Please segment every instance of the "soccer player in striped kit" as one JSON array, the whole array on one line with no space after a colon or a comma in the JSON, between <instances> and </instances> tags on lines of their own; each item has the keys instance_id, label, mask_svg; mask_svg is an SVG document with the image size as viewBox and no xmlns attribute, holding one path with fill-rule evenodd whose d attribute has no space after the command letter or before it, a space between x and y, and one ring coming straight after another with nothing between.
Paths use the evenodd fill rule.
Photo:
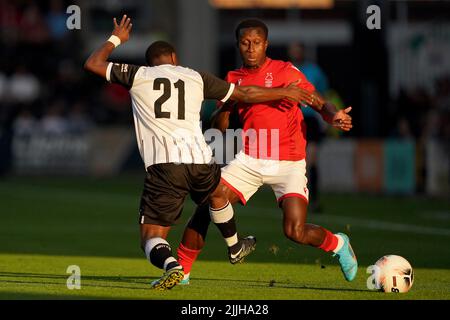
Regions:
<instances>
[{"instance_id":1,"label":"soccer player in striped kit","mask_svg":"<svg viewBox=\"0 0 450 320\"><path fill-rule=\"evenodd\" d=\"M184 273L182 267L172 255L172 250L166 239L171 226L176 223L181 214L186 196L190 195L196 204L201 205L209 201L209 197L220 182L220 168L213 160L211 151L202 134L200 120L200 111L203 99L215 99L225 102L229 99L250 103L289 98L295 101L304 100L306 93L294 85L284 88L269 89L252 86L238 87L207 73L197 71L177 65L177 56L173 47L167 42L157 41L150 45L146 52L147 66L108 62L109 56L117 46L127 41L132 27L131 20L124 15L120 23L114 18L114 29L110 38L86 60L85 69L111 82L121 84L129 90L131 96L137 144L147 172L139 210L139 218L141 238L141 247L152 264L165 271L162 277L151 284L153 288L162 290L171 288L183 279ZM218 212L214 218L228 245L229 255L237 261L243 258L253 250L256 240L251 237L238 240L235 222L230 216Z\"/></svg>"}]
</instances>

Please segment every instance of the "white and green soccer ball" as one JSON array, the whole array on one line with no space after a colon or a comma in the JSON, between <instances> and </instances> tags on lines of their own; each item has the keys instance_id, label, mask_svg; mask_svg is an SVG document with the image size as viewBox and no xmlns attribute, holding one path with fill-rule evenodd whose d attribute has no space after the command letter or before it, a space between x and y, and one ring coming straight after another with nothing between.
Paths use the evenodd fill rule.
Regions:
<instances>
[{"instance_id":1,"label":"white and green soccer ball","mask_svg":"<svg viewBox=\"0 0 450 320\"><path fill-rule=\"evenodd\" d=\"M375 264L377 270L375 274L376 275L375 280L377 286L381 291L385 292L404 293L410 290L414 281L414 272L410 263L403 257L396 255L385 255L378 260Z\"/></svg>"}]
</instances>

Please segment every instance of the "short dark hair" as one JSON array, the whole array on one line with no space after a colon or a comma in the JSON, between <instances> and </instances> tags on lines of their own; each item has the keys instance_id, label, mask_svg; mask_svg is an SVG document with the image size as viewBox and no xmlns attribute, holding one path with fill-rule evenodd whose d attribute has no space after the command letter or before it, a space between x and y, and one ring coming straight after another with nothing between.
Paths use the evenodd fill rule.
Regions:
<instances>
[{"instance_id":1,"label":"short dark hair","mask_svg":"<svg viewBox=\"0 0 450 320\"><path fill-rule=\"evenodd\" d=\"M241 21L236 28L235 32L236 40L239 41L240 34L240 30L242 29L251 28L258 28L262 29L266 39L268 38L268 28L265 23L258 19L247 19L242 21Z\"/></svg>"},{"instance_id":2,"label":"short dark hair","mask_svg":"<svg viewBox=\"0 0 450 320\"><path fill-rule=\"evenodd\" d=\"M148 65L152 65L154 60L155 59L161 57L159 56L168 55L175 53L175 48L169 43L165 41L155 41L147 48L146 53L146 61Z\"/></svg>"}]
</instances>

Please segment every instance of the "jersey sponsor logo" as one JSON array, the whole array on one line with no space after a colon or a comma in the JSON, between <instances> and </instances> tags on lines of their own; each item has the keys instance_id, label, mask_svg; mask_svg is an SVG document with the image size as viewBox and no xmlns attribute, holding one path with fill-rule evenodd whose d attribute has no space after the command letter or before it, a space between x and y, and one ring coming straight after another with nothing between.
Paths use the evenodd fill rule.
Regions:
<instances>
[{"instance_id":1,"label":"jersey sponsor logo","mask_svg":"<svg viewBox=\"0 0 450 320\"><path fill-rule=\"evenodd\" d=\"M265 87L272 87L273 81L273 74L271 73L266 73L265 82Z\"/></svg>"}]
</instances>

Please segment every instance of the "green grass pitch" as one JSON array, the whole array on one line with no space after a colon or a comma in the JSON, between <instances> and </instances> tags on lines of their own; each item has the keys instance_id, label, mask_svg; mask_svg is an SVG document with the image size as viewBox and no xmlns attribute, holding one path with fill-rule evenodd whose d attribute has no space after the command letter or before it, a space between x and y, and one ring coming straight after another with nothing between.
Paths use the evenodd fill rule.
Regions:
<instances>
[{"instance_id":1,"label":"green grass pitch","mask_svg":"<svg viewBox=\"0 0 450 320\"><path fill-rule=\"evenodd\" d=\"M450 203L444 200L415 197L395 197L359 195L323 195L324 214L310 215L308 220L334 231L345 231L350 237L360 265L357 278L349 283L344 280L337 263L330 255L310 247L299 246L284 238L281 225L282 217L270 189L264 188L251 199L246 207L236 205L235 212L241 235L254 234L258 240L256 251L243 264L232 265L227 261L226 247L215 226L211 226L206 245L191 273L191 286L178 286L166 292L152 291L148 283L162 272L148 263L139 247L137 212L143 179L139 174L106 179L78 178L3 178L0 182L0 299L236 299L295 299L450 299ZM415 270L415 280L412 290L406 294L387 294L368 290L366 284L368 276L366 268L384 254L398 254L408 259ZM192 212L193 206L189 199L186 204L181 223L172 229L169 240L175 250L179 242L186 221ZM69 290L65 284L69 275L66 271L71 264L81 268L81 289Z\"/></svg>"}]
</instances>

